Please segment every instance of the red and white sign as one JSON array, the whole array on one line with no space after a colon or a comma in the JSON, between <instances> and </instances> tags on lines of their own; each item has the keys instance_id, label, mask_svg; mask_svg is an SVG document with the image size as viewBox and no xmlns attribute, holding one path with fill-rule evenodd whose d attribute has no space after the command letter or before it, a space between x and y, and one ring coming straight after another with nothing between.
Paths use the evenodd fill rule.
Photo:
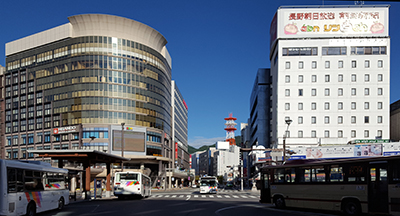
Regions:
<instances>
[{"instance_id":1,"label":"red and white sign","mask_svg":"<svg viewBox=\"0 0 400 216\"><path fill-rule=\"evenodd\" d=\"M75 126L69 126L67 127L54 128L53 130L53 134L61 134L68 133L77 132L77 127Z\"/></svg>"},{"instance_id":2,"label":"red and white sign","mask_svg":"<svg viewBox=\"0 0 400 216\"><path fill-rule=\"evenodd\" d=\"M177 161L178 157L178 144L179 143L175 142L175 158Z\"/></svg>"}]
</instances>

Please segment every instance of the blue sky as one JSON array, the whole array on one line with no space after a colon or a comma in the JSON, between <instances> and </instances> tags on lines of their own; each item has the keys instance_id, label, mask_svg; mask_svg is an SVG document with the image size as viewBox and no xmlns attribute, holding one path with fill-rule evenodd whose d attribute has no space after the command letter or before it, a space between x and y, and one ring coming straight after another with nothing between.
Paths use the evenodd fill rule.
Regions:
<instances>
[{"instance_id":1,"label":"blue sky","mask_svg":"<svg viewBox=\"0 0 400 216\"><path fill-rule=\"evenodd\" d=\"M259 0L203 0L199 1L189 0L145 0L137 1L71 0L67 1L47 0L38 1L26 0L16 1L2 1L0 16L0 65L5 65L5 43L67 23L69 16L88 13L95 13L116 15L136 20L150 26L161 33L168 41L167 47L172 58L172 77L176 82L189 108L189 145L196 147L204 145L210 145L225 138L224 120L231 112L237 119L237 129L236 135L240 134L240 123L247 122L249 115L250 94L258 68L270 68L269 55L269 29L272 18L278 7L284 5L354 5L354 1L283 0L279 1ZM391 103L400 99L400 85L396 85L400 78L398 71L400 63L395 57L400 55L399 51L400 23L395 21L396 15L400 13L400 2L372 1L365 1L364 5L390 4L389 15L389 34L391 38Z\"/></svg>"}]
</instances>

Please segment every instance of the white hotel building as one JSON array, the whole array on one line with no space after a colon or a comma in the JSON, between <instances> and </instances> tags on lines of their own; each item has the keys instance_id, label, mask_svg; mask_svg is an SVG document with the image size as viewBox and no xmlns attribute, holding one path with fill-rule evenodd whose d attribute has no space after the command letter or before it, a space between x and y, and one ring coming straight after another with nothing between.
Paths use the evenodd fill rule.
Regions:
<instances>
[{"instance_id":1,"label":"white hotel building","mask_svg":"<svg viewBox=\"0 0 400 216\"><path fill-rule=\"evenodd\" d=\"M271 51L270 55L272 82L271 109L272 115L271 126L271 146L281 148L283 143L283 137L287 128L286 119L292 120L288 130L286 141L286 148L314 146L336 144L344 144L357 139L389 139L390 133L390 39L388 33L388 6L376 6L372 7L364 6L314 7L279 7L271 24Z\"/></svg>"}]
</instances>

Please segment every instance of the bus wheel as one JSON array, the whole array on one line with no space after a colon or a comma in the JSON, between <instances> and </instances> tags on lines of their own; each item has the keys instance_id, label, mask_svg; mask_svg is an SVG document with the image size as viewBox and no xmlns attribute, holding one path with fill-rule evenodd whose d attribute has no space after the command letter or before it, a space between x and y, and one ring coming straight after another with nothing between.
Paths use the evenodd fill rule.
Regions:
<instances>
[{"instance_id":1,"label":"bus wheel","mask_svg":"<svg viewBox=\"0 0 400 216\"><path fill-rule=\"evenodd\" d=\"M65 198L61 197L58 202L58 210L62 210L64 206L64 199Z\"/></svg>"},{"instance_id":2,"label":"bus wheel","mask_svg":"<svg viewBox=\"0 0 400 216\"><path fill-rule=\"evenodd\" d=\"M347 215L359 215L361 211L361 208L358 202L353 200L348 200L344 202L343 207L343 212Z\"/></svg>"},{"instance_id":3,"label":"bus wheel","mask_svg":"<svg viewBox=\"0 0 400 216\"><path fill-rule=\"evenodd\" d=\"M275 201L274 202L276 207L280 209L286 208L285 207L285 202L284 198L279 196L280 197L275 198Z\"/></svg>"},{"instance_id":4,"label":"bus wheel","mask_svg":"<svg viewBox=\"0 0 400 216\"><path fill-rule=\"evenodd\" d=\"M26 216L35 216L36 214L36 207L34 202L33 202L29 203L29 204L27 208L27 211Z\"/></svg>"}]
</instances>

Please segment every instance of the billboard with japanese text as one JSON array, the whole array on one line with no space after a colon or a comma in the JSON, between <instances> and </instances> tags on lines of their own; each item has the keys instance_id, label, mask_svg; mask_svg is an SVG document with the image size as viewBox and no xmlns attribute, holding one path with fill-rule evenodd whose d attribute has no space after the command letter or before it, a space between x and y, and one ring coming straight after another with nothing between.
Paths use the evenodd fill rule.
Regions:
<instances>
[{"instance_id":1,"label":"billboard with japanese text","mask_svg":"<svg viewBox=\"0 0 400 216\"><path fill-rule=\"evenodd\" d=\"M377 7L335 7L317 8L313 7L307 8L303 7L295 8L279 8L278 13L277 38L310 38L333 37L355 37L364 36L377 37L388 36L389 29L388 12L388 6L379 6Z\"/></svg>"}]
</instances>

